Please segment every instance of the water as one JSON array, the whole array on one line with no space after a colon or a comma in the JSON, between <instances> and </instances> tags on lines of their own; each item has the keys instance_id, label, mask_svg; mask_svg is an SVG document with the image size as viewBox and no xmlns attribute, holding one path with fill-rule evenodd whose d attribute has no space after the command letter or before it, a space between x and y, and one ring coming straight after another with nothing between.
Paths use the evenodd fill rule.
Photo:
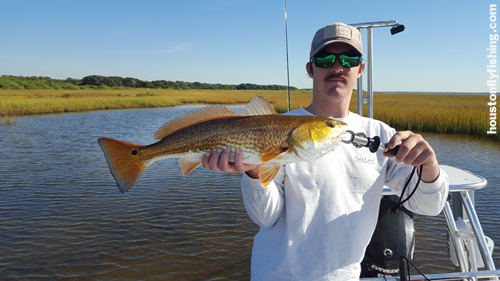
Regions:
<instances>
[{"instance_id":1,"label":"water","mask_svg":"<svg viewBox=\"0 0 500 281\"><path fill-rule=\"evenodd\" d=\"M130 280L152 279L159 280L248 280L252 241L258 229L246 215L239 190L240 176L214 172L198 168L184 178L175 158L153 164L127 194L121 194L111 176L96 139L105 136L142 144L153 143L153 133L164 123L200 106L185 107L106 111L86 113L20 117L0 125L0 172L0 279L27 280L49 279ZM496 200L499 196L500 179L498 171L500 144L469 137L424 134L436 151L441 163L469 170L488 179L489 188L476 192L477 209L485 234L500 244L499 215ZM417 241L415 263L426 273L454 270L446 255L444 216L432 217L416 216ZM500 254L498 250L493 254L496 266L500 266Z\"/></svg>"}]
</instances>

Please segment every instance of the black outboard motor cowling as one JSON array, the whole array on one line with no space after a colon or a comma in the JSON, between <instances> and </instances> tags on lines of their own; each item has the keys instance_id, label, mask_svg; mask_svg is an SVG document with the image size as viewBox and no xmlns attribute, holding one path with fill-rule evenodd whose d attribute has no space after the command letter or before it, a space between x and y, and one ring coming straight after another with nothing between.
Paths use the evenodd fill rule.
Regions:
<instances>
[{"instance_id":1,"label":"black outboard motor cowling","mask_svg":"<svg viewBox=\"0 0 500 281\"><path fill-rule=\"evenodd\" d=\"M399 259L402 256L412 261L415 241L414 234L414 226L413 213L401 206L395 213L391 213L391 209L396 205L399 197L392 195L390 196L382 196L377 225L371 240L365 252L365 256L361 264L361 278L370 277L399 276Z\"/></svg>"}]
</instances>

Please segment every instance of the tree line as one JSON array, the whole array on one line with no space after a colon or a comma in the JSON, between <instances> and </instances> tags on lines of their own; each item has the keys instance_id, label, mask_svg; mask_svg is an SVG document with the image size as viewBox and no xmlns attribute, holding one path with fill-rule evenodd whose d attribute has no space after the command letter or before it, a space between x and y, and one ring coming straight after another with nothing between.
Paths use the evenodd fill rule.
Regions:
<instances>
[{"instance_id":1,"label":"tree line","mask_svg":"<svg viewBox=\"0 0 500 281\"><path fill-rule=\"evenodd\" d=\"M0 78L0 89L72 89L93 88L97 89L118 88L150 88L173 89L199 89L222 90L286 90L287 86L277 85L261 85L249 83L244 83L236 85L224 84L215 84L196 82L172 81L163 80L145 81L135 78L128 77L91 75L78 79L71 78L63 79L53 79L49 77L37 76L20 76L2 75ZM295 87L289 87L292 92L299 89Z\"/></svg>"}]
</instances>

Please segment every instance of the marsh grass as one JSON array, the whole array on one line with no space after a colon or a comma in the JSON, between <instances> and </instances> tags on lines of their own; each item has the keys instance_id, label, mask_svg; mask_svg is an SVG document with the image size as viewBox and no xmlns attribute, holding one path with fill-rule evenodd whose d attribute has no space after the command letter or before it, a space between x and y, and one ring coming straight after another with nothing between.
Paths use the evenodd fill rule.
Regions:
<instances>
[{"instance_id":1,"label":"marsh grass","mask_svg":"<svg viewBox=\"0 0 500 281\"><path fill-rule=\"evenodd\" d=\"M246 104L256 95L262 94L274 105L286 107L286 91L228 90L203 90L137 89L124 90L120 89L101 90L85 89L82 90L0 90L0 116L11 116L35 114L46 114L97 110L176 106L186 104ZM298 96L304 95L309 97L311 94L298 92Z\"/></svg>"},{"instance_id":2,"label":"marsh grass","mask_svg":"<svg viewBox=\"0 0 500 281\"><path fill-rule=\"evenodd\" d=\"M10 128L12 126L16 125L16 118L13 116L6 116L4 117L0 117L0 126L4 126Z\"/></svg>"},{"instance_id":3,"label":"marsh grass","mask_svg":"<svg viewBox=\"0 0 500 281\"><path fill-rule=\"evenodd\" d=\"M234 90L182 90L160 89L109 89L105 90L87 89L79 90L0 90L0 116L15 116L33 114L45 114L113 109L161 107L167 107L188 104L246 104L256 95L261 94L272 103L278 113L286 112L287 108L286 91ZM488 98L484 96L472 95L441 95L405 94L375 94L374 101L374 117L385 122L399 130L430 131L436 132L486 136L489 127L489 109L487 105ZM292 91L291 96L291 108L296 109L310 104L313 94L309 91ZM356 113L356 95L353 95L350 106L350 110ZM487 136L500 140L499 134Z\"/></svg>"},{"instance_id":4,"label":"marsh grass","mask_svg":"<svg viewBox=\"0 0 500 281\"><path fill-rule=\"evenodd\" d=\"M381 120L398 129L405 129L417 131L430 131L442 133L451 133L471 135L485 135L489 128L489 109L487 105L488 97L475 95L432 95L406 94L402 95L384 94L376 95L374 106L374 118Z\"/></svg>"}]
</instances>

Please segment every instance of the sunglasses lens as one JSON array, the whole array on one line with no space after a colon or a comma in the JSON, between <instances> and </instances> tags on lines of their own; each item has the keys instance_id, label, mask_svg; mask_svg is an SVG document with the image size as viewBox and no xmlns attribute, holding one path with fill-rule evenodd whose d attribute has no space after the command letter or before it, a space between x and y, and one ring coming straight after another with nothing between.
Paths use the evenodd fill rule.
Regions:
<instances>
[{"instance_id":1,"label":"sunglasses lens","mask_svg":"<svg viewBox=\"0 0 500 281\"><path fill-rule=\"evenodd\" d=\"M317 67L324 67L324 68L333 66L334 63L336 58L335 54L330 54L330 55L323 57L316 57L315 63Z\"/></svg>"},{"instance_id":2,"label":"sunglasses lens","mask_svg":"<svg viewBox=\"0 0 500 281\"><path fill-rule=\"evenodd\" d=\"M340 61L342 66L347 67L354 67L359 65L360 57L358 56L348 56L343 54L341 55L340 56Z\"/></svg>"},{"instance_id":3,"label":"sunglasses lens","mask_svg":"<svg viewBox=\"0 0 500 281\"><path fill-rule=\"evenodd\" d=\"M320 55L316 57L315 58L315 66L325 68L333 66L337 57L339 57L340 63L342 66L350 68L351 67L355 67L359 65L360 63L360 56L347 54L342 54L338 55L334 54L325 54L324 56Z\"/></svg>"}]
</instances>

